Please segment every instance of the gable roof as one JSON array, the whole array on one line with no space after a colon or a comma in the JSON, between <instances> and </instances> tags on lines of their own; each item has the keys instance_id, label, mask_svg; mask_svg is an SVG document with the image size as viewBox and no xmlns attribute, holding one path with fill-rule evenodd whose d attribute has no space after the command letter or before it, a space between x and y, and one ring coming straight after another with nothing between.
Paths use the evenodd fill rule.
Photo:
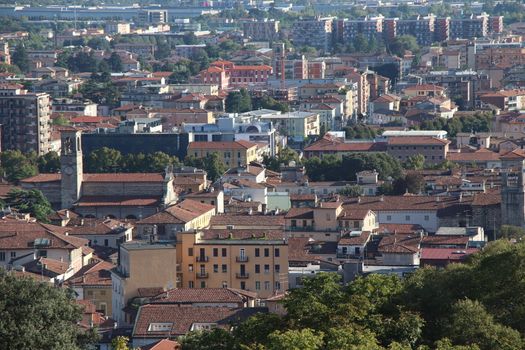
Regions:
<instances>
[{"instance_id":1,"label":"gable roof","mask_svg":"<svg viewBox=\"0 0 525 350\"><path fill-rule=\"evenodd\" d=\"M179 203L171 206L158 213L157 213L138 222L138 224L184 224L206 213L215 209L215 206L189 199L186 199Z\"/></svg>"},{"instance_id":2,"label":"gable roof","mask_svg":"<svg viewBox=\"0 0 525 350\"><path fill-rule=\"evenodd\" d=\"M258 146L257 144L243 140L237 140L239 141L219 142L200 142L202 141L195 142L191 142L189 145L188 150L203 149L247 149Z\"/></svg>"},{"instance_id":3,"label":"gable roof","mask_svg":"<svg viewBox=\"0 0 525 350\"><path fill-rule=\"evenodd\" d=\"M238 293L235 289L227 288L201 288L197 289L193 288L178 288L176 289L172 289L164 292L151 299L150 302L156 304L163 304L167 303L170 304L175 303L179 304L198 303L244 303L245 295Z\"/></svg>"}]
</instances>

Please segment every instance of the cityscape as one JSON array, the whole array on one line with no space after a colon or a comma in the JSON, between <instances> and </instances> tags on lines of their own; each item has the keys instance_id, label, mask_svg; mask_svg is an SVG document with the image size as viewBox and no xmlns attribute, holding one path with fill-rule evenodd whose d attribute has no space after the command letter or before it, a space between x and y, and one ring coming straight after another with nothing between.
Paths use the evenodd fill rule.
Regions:
<instances>
[{"instance_id":1,"label":"cityscape","mask_svg":"<svg viewBox=\"0 0 525 350\"><path fill-rule=\"evenodd\" d=\"M525 5L524 1L352 0L205 0L74 2L46 0L17 3L0 0L0 350L121 350L525 350Z\"/></svg>"}]
</instances>

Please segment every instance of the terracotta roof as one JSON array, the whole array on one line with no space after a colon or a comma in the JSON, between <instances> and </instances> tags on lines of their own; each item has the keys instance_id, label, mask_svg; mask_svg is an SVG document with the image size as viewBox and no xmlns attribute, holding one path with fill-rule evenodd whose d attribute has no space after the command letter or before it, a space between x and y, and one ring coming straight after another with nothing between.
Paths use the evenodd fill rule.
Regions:
<instances>
[{"instance_id":1,"label":"terracotta roof","mask_svg":"<svg viewBox=\"0 0 525 350\"><path fill-rule=\"evenodd\" d=\"M419 225L415 224L379 224L379 227L377 231L380 234L392 234L396 233L401 234L409 234L413 235L415 232L423 230L423 227Z\"/></svg>"},{"instance_id":2,"label":"terracotta roof","mask_svg":"<svg viewBox=\"0 0 525 350\"><path fill-rule=\"evenodd\" d=\"M47 249L75 249L80 247L86 245L88 241L84 239L65 235L68 230L62 227L34 222L30 222L23 220L6 217L0 219L0 249L4 250L33 249L35 240L40 239L47 239L49 244Z\"/></svg>"},{"instance_id":3,"label":"terracotta roof","mask_svg":"<svg viewBox=\"0 0 525 350\"><path fill-rule=\"evenodd\" d=\"M420 90L429 91L443 91L445 90L442 86L429 84L419 84L421 85L410 86L404 89L406 91L416 91Z\"/></svg>"},{"instance_id":4,"label":"terracotta roof","mask_svg":"<svg viewBox=\"0 0 525 350\"><path fill-rule=\"evenodd\" d=\"M409 254L413 254L418 252L421 239L420 235L407 235L393 234L395 235L384 236L381 240L378 247L378 251L382 253L392 253Z\"/></svg>"},{"instance_id":5,"label":"terracotta roof","mask_svg":"<svg viewBox=\"0 0 525 350\"><path fill-rule=\"evenodd\" d=\"M158 206L160 198L156 197L137 197L115 196L82 196L79 200L76 205L80 207L105 206Z\"/></svg>"},{"instance_id":6,"label":"terracotta roof","mask_svg":"<svg viewBox=\"0 0 525 350\"><path fill-rule=\"evenodd\" d=\"M484 161L497 161L500 159L500 155L498 153L485 149L481 149L474 152L458 152L460 153L452 152L447 153L447 159L454 162L461 162Z\"/></svg>"},{"instance_id":7,"label":"terracotta roof","mask_svg":"<svg viewBox=\"0 0 525 350\"><path fill-rule=\"evenodd\" d=\"M72 286L111 286L112 283L111 278L111 274L110 270L116 266L108 262L104 261L100 261L95 263L85 266L81 269L73 276L67 280L66 284Z\"/></svg>"},{"instance_id":8,"label":"terracotta roof","mask_svg":"<svg viewBox=\"0 0 525 350\"><path fill-rule=\"evenodd\" d=\"M421 260L444 260L448 261L455 262L463 261L467 259L469 255L479 252L479 249L475 248L460 249L452 248L421 248Z\"/></svg>"},{"instance_id":9,"label":"terracotta roof","mask_svg":"<svg viewBox=\"0 0 525 350\"><path fill-rule=\"evenodd\" d=\"M267 65L235 65L232 70L243 71L247 70L272 71L272 67Z\"/></svg>"},{"instance_id":10,"label":"terracotta roof","mask_svg":"<svg viewBox=\"0 0 525 350\"><path fill-rule=\"evenodd\" d=\"M65 274L69 268L69 264L67 262L63 262L58 260L41 257L37 259L27 263L23 265L26 271L34 273L41 273L45 275L45 276L54 277Z\"/></svg>"},{"instance_id":11,"label":"terracotta roof","mask_svg":"<svg viewBox=\"0 0 525 350\"><path fill-rule=\"evenodd\" d=\"M86 182L143 182L164 182L164 177L162 173L109 173L105 174L84 174L83 181Z\"/></svg>"},{"instance_id":12,"label":"terracotta roof","mask_svg":"<svg viewBox=\"0 0 525 350\"><path fill-rule=\"evenodd\" d=\"M181 349L181 345L177 342L172 340L167 339L163 339L148 345L143 346L138 349L143 350L179 350Z\"/></svg>"},{"instance_id":13,"label":"terracotta roof","mask_svg":"<svg viewBox=\"0 0 525 350\"><path fill-rule=\"evenodd\" d=\"M20 182L25 183L32 183L49 182L53 182L60 181L61 179L61 174L57 174L53 173L54 174L41 174L21 180Z\"/></svg>"},{"instance_id":14,"label":"terracotta roof","mask_svg":"<svg viewBox=\"0 0 525 350\"><path fill-rule=\"evenodd\" d=\"M314 209L310 208L290 208L290 210L286 213L285 218L288 219L313 219L314 217Z\"/></svg>"},{"instance_id":15,"label":"terracotta roof","mask_svg":"<svg viewBox=\"0 0 525 350\"><path fill-rule=\"evenodd\" d=\"M280 240L284 239L285 235L283 230L248 229L244 230L238 229L231 230L227 229L208 229L202 231L201 240L221 240L225 239L246 240Z\"/></svg>"},{"instance_id":16,"label":"terracotta roof","mask_svg":"<svg viewBox=\"0 0 525 350\"><path fill-rule=\"evenodd\" d=\"M242 304L244 301L244 296L236 292L235 290L227 288L180 288L168 290L162 293L150 300L151 304L166 303L190 304L193 303L238 303Z\"/></svg>"},{"instance_id":17,"label":"terracotta roof","mask_svg":"<svg viewBox=\"0 0 525 350\"><path fill-rule=\"evenodd\" d=\"M72 235L101 235L120 234L124 231L128 229L132 228L132 226L114 219L103 219L87 218L79 219L81 218L76 218L69 221L66 227L71 231L68 232Z\"/></svg>"},{"instance_id":18,"label":"terracotta roof","mask_svg":"<svg viewBox=\"0 0 525 350\"><path fill-rule=\"evenodd\" d=\"M525 157L525 150L521 149L518 148L504 154L499 158L502 160L507 160L524 159Z\"/></svg>"},{"instance_id":19,"label":"terracotta roof","mask_svg":"<svg viewBox=\"0 0 525 350\"><path fill-rule=\"evenodd\" d=\"M366 231L364 231L358 236L345 236L340 239L338 243L338 245L363 245L367 243L370 237L371 233Z\"/></svg>"},{"instance_id":20,"label":"terracotta roof","mask_svg":"<svg viewBox=\"0 0 525 350\"><path fill-rule=\"evenodd\" d=\"M304 149L305 152L312 151L339 152L377 152L386 151L386 143L378 142L351 142L347 143L343 140L335 137L325 136Z\"/></svg>"},{"instance_id":21,"label":"terracotta roof","mask_svg":"<svg viewBox=\"0 0 525 350\"><path fill-rule=\"evenodd\" d=\"M344 208L340 214L339 213L338 219L345 220L343 219L354 220L363 220L367 217L366 216L372 211L368 209L364 209L354 208L350 210L345 209Z\"/></svg>"},{"instance_id":22,"label":"terracotta roof","mask_svg":"<svg viewBox=\"0 0 525 350\"><path fill-rule=\"evenodd\" d=\"M463 236L449 235L451 236L443 235L433 235L429 236L423 236L421 243L422 247L448 246L452 245L453 246L467 246L469 240L469 236Z\"/></svg>"},{"instance_id":23,"label":"terracotta roof","mask_svg":"<svg viewBox=\"0 0 525 350\"><path fill-rule=\"evenodd\" d=\"M221 328L229 328L231 324L243 320L256 313L265 310L253 308L237 309L221 307L196 307L172 305L160 304L151 304L140 307L138 312L133 332L133 338L162 338L170 336L179 336L188 333L191 329L193 324L198 323L212 323ZM150 326L155 323L172 324L167 329L159 331L150 330Z\"/></svg>"},{"instance_id":24,"label":"terracotta roof","mask_svg":"<svg viewBox=\"0 0 525 350\"><path fill-rule=\"evenodd\" d=\"M161 287L152 287L148 288L138 288L138 293L139 297L154 297L164 292L164 289Z\"/></svg>"},{"instance_id":25,"label":"terracotta roof","mask_svg":"<svg viewBox=\"0 0 525 350\"><path fill-rule=\"evenodd\" d=\"M242 140L238 141L222 142L191 142L189 145L188 150L203 149L247 149L258 146L254 143Z\"/></svg>"},{"instance_id":26,"label":"terracotta roof","mask_svg":"<svg viewBox=\"0 0 525 350\"><path fill-rule=\"evenodd\" d=\"M189 199L186 199L181 202L167 208L162 211L140 221L136 224L184 224L206 213L214 210L215 206Z\"/></svg>"},{"instance_id":27,"label":"terracotta roof","mask_svg":"<svg viewBox=\"0 0 525 350\"><path fill-rule=\"evenodd\" d=\"M445 145L450 143L450 141L436 138L432 137L418 136L411 137L388 137L388 145L441 145Z\"/></svg>"},{"instance_id":28,"label":"terracotta roof","mask_svg":"<svg viewBox=\"0 0 525 350\"><path fill-rule=\"evenodd\" d=\"M210 227L219 226L231 225L248 226L255 228L259 226L265 226L280 227L284 228L285 222L285 215L270 215L258 214L248 215L226 214L221 215L216 215L211 218Z\"/></svg>"}]
</instances>

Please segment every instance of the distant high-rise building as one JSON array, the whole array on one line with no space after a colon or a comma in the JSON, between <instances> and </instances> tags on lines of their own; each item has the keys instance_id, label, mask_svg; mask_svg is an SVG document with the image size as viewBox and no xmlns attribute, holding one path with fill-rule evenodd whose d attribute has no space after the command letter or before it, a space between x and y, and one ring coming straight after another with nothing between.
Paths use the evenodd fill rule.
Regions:
<instances>
[{"instance_id":1,"label":"distant high-rise building","mask_svg":"<svg viewBox=\"0 0 525 350\"><path fill-rule=\"evenodd\" d=\"M354 40L358 35L363 35L369 40L373 38L378 38L383 32L383 25L384 17L380 15L375 17L367 17L362 19L350 20L345 20L343 26L343 38L344 42L350 42Z\"/></svg>"},{"instance_id":2,"label":"distant high-rise building","mask_svg":"<svg viewBox=\"0 0 525 350\"><path fill-rule=\"evenodd\" d=\"M332 46L333 18L329 17L321 18L320 16L312 19L302 19L295 22L292 28L292 41L296 47L309 46L327 52L331 50Z\"/></svg>"},{"instance_id":3,"label":"distant high-rise building","mask_svg":"<svg viewBox=\"0 0 525 350\"><path fill-rule=\"evenodd\" d=\"M255 41L276 41L279 37L279 21L265 19L263 20L256 20L246 21L242 23L244 36L250 38Z\"/></svg>"},{"instance_id":4,"label":"distant high-rise building","mask_svg":"<svg viewBox=\"0 0 525 350\"><path fill-rule=\"evenodd\" d=\"M30 93L19 84L6 84L0 86L0 125L2 125L2 144L5 149L10 149L19 150L23 152L35 152L40 155L44 154L50 151L50 128L49 124L50 108L50 96L46 93Z\"/></svg>"}]
</instances>

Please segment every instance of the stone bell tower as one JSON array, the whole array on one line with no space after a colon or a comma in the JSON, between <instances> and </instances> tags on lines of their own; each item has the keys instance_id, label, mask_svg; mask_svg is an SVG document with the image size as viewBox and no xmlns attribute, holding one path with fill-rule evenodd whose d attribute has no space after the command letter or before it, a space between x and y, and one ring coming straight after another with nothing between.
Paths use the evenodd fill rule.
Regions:
<instances>
[{"instance_id":1,"label":"stone bell tower","mask_svg":"<svg viewBox=\"0 0 525 350\"><path fill-rule=\"evenodd\" d=\"M525 167L525 151L520 149L516 149L501 156L502 166L501 175L502 173L501 202L501 212L502 214L501 223L505 225L509 225L525 227L525 183L524 179Z\"/></svg>"},{"instance_id":2,"label":"stone bell tower","mask_svg":"<svg viewBox=\"0 0 525 350\"><path fill-rule=\"evenodd\" d=\"M61 163L61 208L68 209L72 207L75 202L77 202L80 197L83 178L83 170L81 140L81 131L75 130L61 131L61 155L60 159Z\"/></svg>"}]
</instances>

